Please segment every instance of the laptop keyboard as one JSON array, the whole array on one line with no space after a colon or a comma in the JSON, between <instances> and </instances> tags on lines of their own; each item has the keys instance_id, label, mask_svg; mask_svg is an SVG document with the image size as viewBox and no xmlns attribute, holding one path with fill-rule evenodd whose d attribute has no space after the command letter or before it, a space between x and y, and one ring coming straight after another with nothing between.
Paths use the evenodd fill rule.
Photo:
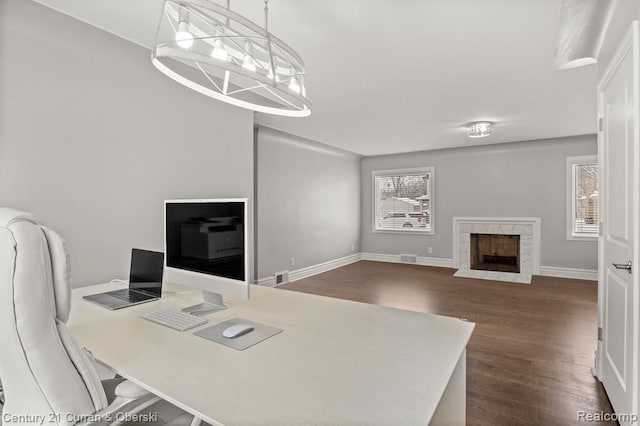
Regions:
<instances>
[{"instance_id":1,"label":"laptop keyboard","mask_svg":"<svg viewBox=\"0 0 640 426\"><path fill-rule=\"evenodd\" d=\"M122 289L124 290L119 290L108 293L113 296L127 301L133 303L135 303L148 300L156 296L151 296L143 293L131 291L128 289Z\"/></svg>"}]
</instances>

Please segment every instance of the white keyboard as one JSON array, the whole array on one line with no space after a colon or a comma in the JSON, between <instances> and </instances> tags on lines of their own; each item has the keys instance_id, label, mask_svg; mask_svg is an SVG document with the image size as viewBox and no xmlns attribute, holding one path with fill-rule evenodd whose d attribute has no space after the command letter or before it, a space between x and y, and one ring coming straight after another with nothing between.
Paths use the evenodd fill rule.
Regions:
<instances>
[{"instance_id":1,"label":"white keyboard","mask_svg":"<svg viewBox=\"0 0 640 426\"><path fill-rule=\"evenodd\" d=\"M167 308L161 308L159 310L145 313L140 315L139 317L179 331L185 331L207 323L208 319L190 314L179 310Z\"/></svg>"}]
</instances>

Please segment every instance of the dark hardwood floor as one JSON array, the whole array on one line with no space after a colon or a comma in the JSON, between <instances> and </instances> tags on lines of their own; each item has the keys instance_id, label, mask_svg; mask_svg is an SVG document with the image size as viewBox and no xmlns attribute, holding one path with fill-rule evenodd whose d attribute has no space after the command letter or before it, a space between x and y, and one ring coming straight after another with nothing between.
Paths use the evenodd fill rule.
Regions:
<instances>
[{"instance_id":1,"label":"dark hardwood floor","mask_svg":"<svg viewBox=\"0 0 640 426\"><path fill-rule=\"evenodd\" d=\"M579 424L577 412L599 413L612 411L601 384L591 375L596 345L596 313L597 287L596 282L535 276L530 285L452 277L453 269L363 261L286 285L279 288L410 310L463 318L477 324L467 349L467 425L560 425Z\"/></svg>"}]
</instances>

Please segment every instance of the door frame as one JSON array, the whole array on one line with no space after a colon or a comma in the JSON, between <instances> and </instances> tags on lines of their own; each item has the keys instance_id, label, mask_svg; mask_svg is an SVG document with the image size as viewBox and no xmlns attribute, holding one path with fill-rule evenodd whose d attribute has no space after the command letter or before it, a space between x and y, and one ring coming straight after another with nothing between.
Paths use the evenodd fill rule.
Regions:
<instances>
[{"instance_id":1,"label":"door frame","mask_svg":"<svg viewBox=\"0 0 640 426\"><path fill-rule=\"evenodd\" d=\"M625 35L605 71L597 86L598 124L598 158L601 176L607 171L602 169L603 162L604 144L602 121L603 113L603 102L602 89L607 85L622 62L626 54L631 51L633 56L633 99L635 111L634 132L632 142L634 146L634 155L632 171L632 193L636 195L632 201L633 230L632 234L633 242L632 262L634 271L631 283L634 289L632 303L633 310L631 323L632 331L632 362L630 404L632 414L638 414L640 403L638 396L638 385L640 381L639 361L640 323L640 268L640 223L640 86L639 21L633 21L630 28ZM604 330L604 281L607 267L604 263L604 256L603 229L607 222L606 211L600 202L600 229L598 241L598 288L597 321L599 331L595 361L595 373L598 379L602 381L603 351L603 343L601 339L600 330ZM603 185L599 185L602 195Z\"/></svg>"}]
</instances>

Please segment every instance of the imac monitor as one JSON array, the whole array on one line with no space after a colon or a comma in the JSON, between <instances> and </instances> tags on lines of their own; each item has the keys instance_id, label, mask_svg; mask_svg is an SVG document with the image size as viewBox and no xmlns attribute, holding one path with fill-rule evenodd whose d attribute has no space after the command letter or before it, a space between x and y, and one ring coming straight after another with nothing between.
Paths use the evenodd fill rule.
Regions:
<instances>
[{"instance_id":1,"label":"imac monitor","mask_svg":"<svg viewBox=\"0 0 640 426\"><path fill-rule=\"evenodd\" d=\"M248 266L248 244L246 227L247 221L247 199L212 199L208 200L165 200L165 281L203 290L204 303L183 310L200 316L224 308L223 297L247 300L249 295Z\"/></svg>"}]
</instances>

